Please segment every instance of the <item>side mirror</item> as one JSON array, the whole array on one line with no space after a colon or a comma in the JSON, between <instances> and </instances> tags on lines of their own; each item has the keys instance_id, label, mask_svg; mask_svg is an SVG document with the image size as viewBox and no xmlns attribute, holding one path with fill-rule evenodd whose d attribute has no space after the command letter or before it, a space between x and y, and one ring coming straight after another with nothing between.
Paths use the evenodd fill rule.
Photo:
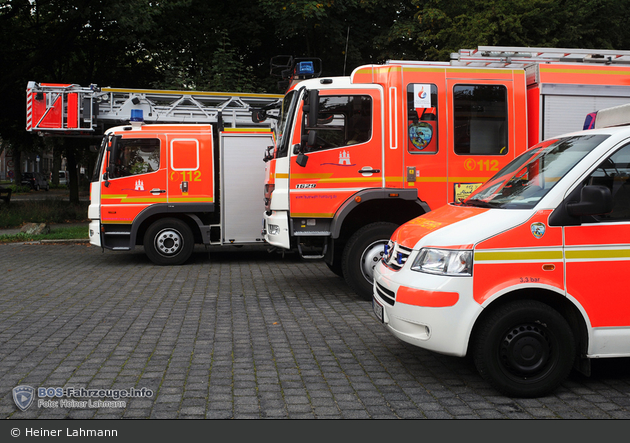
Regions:
<instances>
[{"instance_id":1,"label":"side mirror","mask_svg":"<svg viewBox=\"0 0 630 443\"><path fill-rule=\"evenodd\" d=\"M118 156L119 142L122 136L113 136L110 140L106 149L108 153L109 151L108 163L103 179L107 188L109 184L108 179L114 176L115 168L115 161Z\"/></svg>"},{"instance_id":2,"label":"side mirror","mask_svg":"<svg viewBox=\"0 0 630 443\"><path fill-rule=\"evenodd\" d=\"M297 154L296 162L299 166L304 167L306 166L308 160L308 156L306 154L306 148L314 146L317 140L317 130L310 130L307 135L302 137L302 143L294 145L294 154Z\"/></svg>"},{"instance_id":3,"label":"side mirror","mask_svg":"<svg viewBox=\"0 0 630 443\"><path fill-rule=\"evenodd\" d=\"M305 103L303 107L303 111L306 115L307 119L307 123L306 124L308 128L313 128L317 127L317 123L319 115L319 94L318 90L310 90L307 95Z\"/></svg>"},{"instance_id":4,"label":"side mirror","mask_svg":"<svg viewBox=\"0 0 630 443\"><path fill-rule=\"evenodd\" d=\"M612 211L613 206L612 193L608 187L596 185L590 185L582 188L581 190L579 202L571 203L567 203L567 211L570 215L578 217L580 216L599 215L608 213Z\"/></svg>"},{"instance_id":5,"label":"side mirror","mask_svg":"<svg viewBox=\"0 0 630 443\"><path fill-rule=\"evenodd\" d=\"M252 115L251 115L253 123L260 123L266 120L267 119L267 115L265 111L266 110L258 109L253 109L252 111Z\"/></svg>"}]
</instances>

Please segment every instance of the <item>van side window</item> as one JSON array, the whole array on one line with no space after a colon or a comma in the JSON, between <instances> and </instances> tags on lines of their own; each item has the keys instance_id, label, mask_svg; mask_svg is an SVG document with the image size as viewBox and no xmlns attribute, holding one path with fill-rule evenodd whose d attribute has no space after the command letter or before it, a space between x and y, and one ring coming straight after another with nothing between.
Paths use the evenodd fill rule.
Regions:
<instances>
[{"instance_id":1,"label":"van side window","mask_svg":"<svg viewBox=\"0 0 630 443\"><path fill-rule=\"evenodd\" d=\"M160 160L160 143L159 139L130 139L122 138L119 143L118 158L115 159L115 170L112 178L117 178L147 173L159 170Z\"/></svg>"},{"instance_id":2,"label":"van side window","mask_svg":"<svg viewBox=\"0 0 630 443\"><path fill-rule=\"evenodd\" d=\"M308 148L310 152L364 143L370 140L372 135L372 98L368 96L320 96L319 113L316 130L318 135L316 145Z\"/></svg>"},{"instance_id":3,"label":"van side window","mask_svg":"<svg viewBox=\"0 0 630 443\"><path fill-rule=\"evenodd\" d=\"M438 150L438 133L437 86L433 84L408 84L407 89L407 151L412 154L435 154Z\"/></svg>"},{"instance_id":4,"label":"van side window","mask_svg":"<svg viewBox=\"0 0 630 443\"><path fill-rule=\"evenodd\" d=\"M602 162L593 172L586 183L596 185L602 185L608 187L611 191L613 199L613 209L611 213L595 217L599 221L630 221L630 144L623 147Z\"/></svg>"},{"instance_id":5,"label":"van side window","mask_svg":"<svg viewBox=\"0 0 630 443\"><path fill-rule=\"evenodd\" d=\"M477 155L504 155L508 153L507 96L507 88L502 85L456 85L453 90L454 114L454 149L456 154Z\"/></svg>"}]
</instances>

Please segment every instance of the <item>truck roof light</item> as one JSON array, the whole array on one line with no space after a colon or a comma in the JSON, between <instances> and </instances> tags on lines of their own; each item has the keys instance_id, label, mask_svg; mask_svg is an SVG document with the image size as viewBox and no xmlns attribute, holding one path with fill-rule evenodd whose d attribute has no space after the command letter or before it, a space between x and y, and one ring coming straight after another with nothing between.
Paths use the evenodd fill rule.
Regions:
<instances>
[{"instance_id":1,"label":"truck roof light","mask_svg":"<svg viewBox=\"0 0 630 443\"><path fill-rule=\"evenodd\" d=\"M143 110L141 109L132 109L131 112L130 121L133 122L142 122L144 121L143 116Z\"/></svg>"},{"instance_id":2,"label":"truck roof light","mask_svg":"<svg viewBox=\"0 0 630 443\"><path fill-rule=\"evenodd\" d=\"M312 61L303 61L296 64L295 73L298 75L309 75L314 74L315 70L314 69L314 65Z\"/></svg>"}]
</instances>

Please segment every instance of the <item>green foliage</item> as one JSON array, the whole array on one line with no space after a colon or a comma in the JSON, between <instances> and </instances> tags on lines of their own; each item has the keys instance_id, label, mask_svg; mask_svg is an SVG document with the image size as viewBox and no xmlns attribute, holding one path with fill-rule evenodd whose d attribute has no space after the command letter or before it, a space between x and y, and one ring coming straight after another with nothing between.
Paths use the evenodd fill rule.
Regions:
<instances>
[{"instance_id":1,"label":"green foliage","mask_svg":"<svg viewBox=\"0 0 630 443\"><path fill-rule=\"evenodd\" d=\"M44 148L45 141L24 131L25 102L24 91L28 81L140 88L219 90L230 92L279 92L269 71L270 58L277 55L320 57L323 63L323 76L347 74L361 64L380 63L390 59L448 60L451 52L480 45L539 46L577 48L630 49L630 34L625 30L630 14L630 3L624 0L291 0L242 0L235 2L220 0L65 0L34 1L27 0L0 0L0 92L3 102L0 112L0 136L15 152L17 159L21 152L38 152ZM64 139L63 150L77 161L85 162L86 143L66 143Z\"/></svg>"},{"instance_id":2,"label":"green foliage","mask_svg":"<svg viewBox=\"0 0 630 443\"><path fill-rule=\"evenodd\" d=\"M56 199L51 199L47 200L40 200L12 201L8 204L0 203L0 228L14 228L22 226L25 223L63 223L81 221L87 221L87 212L88 202L81 202L77 204L71 203L67 201Z\"/></svg>"},{"instance_id":3,"label":"green foliage","mask_svg":"<svg viewBox=\"0 0 630 443\"><path fill-rule=\"evenodd\" d=\"M472 49L482 45L547 47L614 49L629 49L630 37L624 30L630 11L627 2L619 0L462 0L455 2L439 0L412 0L417 8L412 32L418 49L426 60L448 60L451 53L463 48Z\"/></svg>"}]
</instances>

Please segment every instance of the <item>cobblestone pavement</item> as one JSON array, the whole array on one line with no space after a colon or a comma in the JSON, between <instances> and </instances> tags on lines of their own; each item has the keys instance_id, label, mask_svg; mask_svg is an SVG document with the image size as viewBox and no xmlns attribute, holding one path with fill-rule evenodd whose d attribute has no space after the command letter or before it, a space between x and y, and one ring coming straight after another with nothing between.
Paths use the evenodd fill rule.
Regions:
<instances>
[{"instance_id":1,"label":"cobblestone pavement","mask_svg":"<svg viewBox=\"0 0 630 443\"><path fill-rule=\"evenodd\" d=\"M249 249L196 250L190 264L174 267L156 267L140 251L132 253L105 252L86 245L42 245L12 244L0 246L0 417L16 419L39 418L273 418L340 418L347 419L432 418L506 418L510 419L555 418L630 419L630 359L596 361L591 378L574 374L554 394L538 399L505 398L488 386L477 374L470 360L429 353L396 340L373 316L370 303L359 299L322 262L306 262L289 253L285 256ZM152 390L151 398L124 398L124 405L107 403L107 407L79 404L89 398L49 398L48 408L38 397L26 411L18 409L11 394L14 386L97 389ZM77 400L72 406L61 407L60 400ZM99 397L90 400L114 401Z\"/></svg>"}]
</instances>

